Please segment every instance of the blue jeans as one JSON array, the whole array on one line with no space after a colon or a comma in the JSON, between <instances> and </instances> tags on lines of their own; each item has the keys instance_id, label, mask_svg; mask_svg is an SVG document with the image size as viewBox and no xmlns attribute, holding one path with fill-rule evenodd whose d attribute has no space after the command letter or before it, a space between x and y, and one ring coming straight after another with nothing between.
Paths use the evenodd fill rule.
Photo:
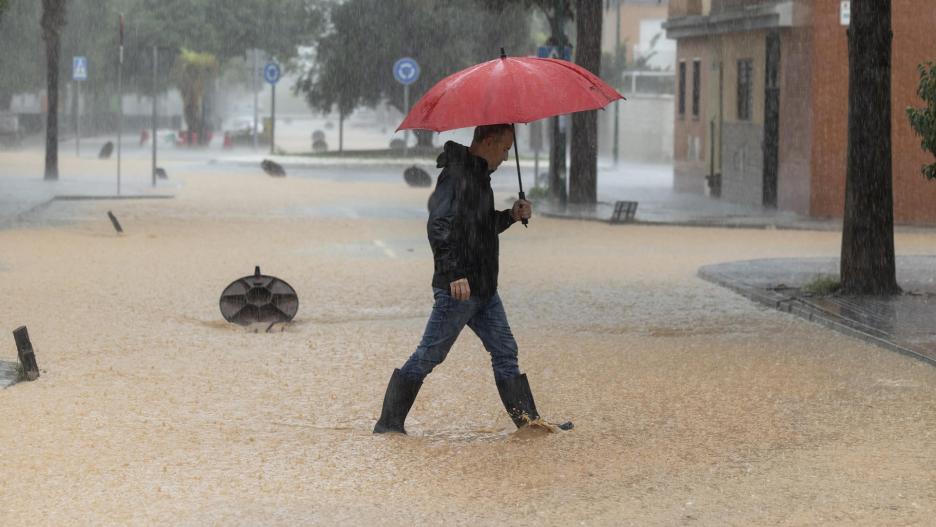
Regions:
<instances>
[{"instance_id":1,"label":"blue jeans","mask_svg":"<svg viewBox=\"0 0 936 527\"><path fill-rule=\"evenodd\" d=\"M520 375L517 344L511 332L501 300L498 294L483 300L473 295L467 301L459 301L452 297L449 291L433 287L435 302L423 336L415 351L401 369L402 376L413 381L420 382L439 364L444 360L465 325L471 328L480 339L489 353L496 380L508 380Z\"/></svg>"}]
</instances>

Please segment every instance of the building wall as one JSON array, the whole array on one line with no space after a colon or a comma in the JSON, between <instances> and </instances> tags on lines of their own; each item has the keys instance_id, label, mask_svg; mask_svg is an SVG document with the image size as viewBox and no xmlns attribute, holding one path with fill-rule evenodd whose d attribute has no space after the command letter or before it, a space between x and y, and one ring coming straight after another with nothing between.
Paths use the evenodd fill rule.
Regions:
<instances>
[{"instance_id":1,"label":"building wall","mask_svg":"<svg viewBox=\"0 0 936 527\"><path fill-rule=\"evenodd\" d=\"M706 103L706 86L710 84L711 67L711 58L708 48L708 39L681 39L677 52L677 93L675 101L675 118L673 148L674 146L674 189L679 192L704 193L706 188L705 177L708 173L708 145L706 141L707 134L709 109ZM695 119L692 115L692 61L697 58L701 59L700 82L700 117ZM684 115L678 114L678 94L679 90L678 65L683 59L686 63L686 102Z\"/></svg>"},{"instance_id":2,"label":"building wall","mask_svg":"<svg viewBox=\"0 0 936 527\"><path fill-rule=\"evenodd\" d=\"M627 100L611 104L603 111L598 112L599 135L598 139L599 155L611 157L613 144L613 120L615 107L619 113L619 156L622 160L656 162L668 162L672 160L673 148L674 99L672 95L628 94Z\"/></svg>"},{"instance_id":3,"label":"building wall","mask_svg":"<svg viewBox=\"0 0 936 527\"><path fill-rule=\"evenodd\" d=\"M813 122L811 108L812 81L811 68L812 37L808 22L811 16L812 0L798 0L794 7L794 27L781 31L780 122L779 163L778 172L778 208L806 215L810 213L810 203L811 160L813 136Z\"/></svg>"},{"instance_id":4,"label":"building wall","mask_svg":"<svg viewBox=\"0 0 936 527\"><path fill-rule=\"evenodd\" d=\"M908 106L923 107L924 103L916 93L920 78L917 65L926 62L936 62L936 7L931 0L894 0L892 7L894 27L892 77L892 135L894 148L893 167L895 210L895 220L900 223L936 223L936 181L928 181L921 173L922 165L936 162L933 155L922 150L920 137L911 128L906 112Z\"/></svg>"},{"instance_id":5,"label":"building wall","mask_svg":"<svg viewBox=\"0 0 936 527\"><path fill-rule=\"evenodd\" d=\"M724 106L721 139L722 198L730 202L760 205L763 200L763 156L762 147L765 100L765 65L766 61L765 30L752 32L724 34L717 38L715 59L723 64L722 98ZM750 59L753 63L751 120L738 119L737 101L738 60Z\"/></svg>"},{"instance_id":6,"label":"building wall","mask_svg":"<svg viewBox=\"0 0 936 527\"><path fill-rule=\"evenodd\" d=\"M668 12L669 17L673 17L707 15L711 2L706 0L670 0ZM706 10L702 8L706 6Z\"/></svg>"},{"instance_id":7,"label":"building wall","mask_svg":"<svg viewBox=\"0 0 936 527\"><path fill-rule=\"evenodd\" d=\"M668 10L668 6L665 1L660 4L653 3L649 4L629 3L625 0L620 0L622 3L620 9L620 44L626 44L627 65L634 64L634 46L640 42L640 21L650 19L666 19ZM615 53L615 38L617 29L616 22L618 10L614 1L604 11L602 34L602 52L611 54Z\"/></svg>"},{"instance_id":8,"label":"building wall","mask_svg":"<svg viewBox=\"0 0 936 527\"><path fill-rule=\"evenodd\" d=\"M892 55L892 137L895 222L900 223L936 223L936 182L927 182L920 172L921 165L933 162L933 156L921 151L919 138L910 128L906 113L907 105L923 106L915 92L920 78L916 68L919 63L936 60L936 10L929 5L931 0L893 0L892 9L893 42ZM846 28L839 24L839 2L817 2L813 8L813 101L814 145L811 163L812 171L810 214L819 217L841 217L843 212L845 179L847 164L848 64Z\"/></svg>"},{"instance_id":9,"label":"building wall","mask_svg":"<svg viewBox=\"0 0 936 527\"><path fill-rule=\"evenodd\" d=\"M811 182L810 215L822 217L841 217L844 203L844 187L846 163L848 96L847 29L839 24L839 2L820 2L813 6L812 33L813 48L812 79L813 150L811 160Z\"/></svg>"},{"instance_id":10,"label":"building wall","mask_svg":"<svg viewBox=\"0 0 936 527\"><path fill-rule=\"evenodd\" d=\"M764 130L762 125L750 122L725 122L723 126L722 198L728 202L761 205L763 200L763 151L761 145L763 140Z\"/></svg>"}]
</instances>

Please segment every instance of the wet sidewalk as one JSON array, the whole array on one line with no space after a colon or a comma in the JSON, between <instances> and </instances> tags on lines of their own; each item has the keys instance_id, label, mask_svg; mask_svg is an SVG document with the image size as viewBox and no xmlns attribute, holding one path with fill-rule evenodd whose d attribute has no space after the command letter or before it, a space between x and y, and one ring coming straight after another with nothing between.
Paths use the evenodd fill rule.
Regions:
<instances>
[{"instance_id":1,"label":"wet sidewalk","mask_svg":"<svg viewBox=\"0 0 936 527\"><path fill-rule=\"evenodd\" d=\"M905 294L883 297L862 297L817 294L816 289L823 284L839 280L839 260L834 258L800 258L741 261L704 266L697 271L701 278L733 290L742 295L767 306L794 314L863 340L915 358L936 365L936 256L897 256L897 280Z\"/></svg>"},{"instance_id":2,"label":"wet sidewalk","mask_svg":"<svg viewBox=\"0 0 936 527\"><path fill-rule=\"evenodd\" d=\"M99 162L95 159L85 158L78 159L66 157L59 159L62 165L59 181L45 181L42 176L42 159L29 152L0 154L0 160L8 164L0 173L0 228L31 223L39 217L37 213L43 212L41 221L57 221L54 214L48 214L50 206L57 202L75 202L105 200L148 199L163 199L173 197L178 187L177 182L160 180L153 187L147 169L136 166L128 160L125 172L122 176L119 195L117 189L116 165L106 162Z\"/></svg>"},{"instance_id":3,"label":"wet sidewalk","mask_svg":"<svg viewBox=\"0 0 936 527\"><path fill-rule=\"evenodd\" d=\"M572 205L561 206L544 202L538 204L537 213L552 217L577 220L609 222L613 215L616 201L632 201L638 203L635 216L630 223L648 225L665 225L697 227L744 228L811 230L841 230L841 220L817 219L769 208L730 203L706 196L676 192L670 189L646 188L632 188L609 195L599 195L599 203L594 206Z\"/></svg>"}]
</instances>

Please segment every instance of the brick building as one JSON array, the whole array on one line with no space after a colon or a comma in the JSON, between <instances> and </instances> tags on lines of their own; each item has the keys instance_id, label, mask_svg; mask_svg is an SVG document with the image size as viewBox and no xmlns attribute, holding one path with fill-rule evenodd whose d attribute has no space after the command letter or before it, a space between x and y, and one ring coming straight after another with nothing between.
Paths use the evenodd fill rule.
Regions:
<instances>
[{"instance_id":1,"label":"brick building","mask_svg":"<svg viewBox=\"0 0 936 527\"><path fill-rule=\"evenodd\" d=\"M666 36L677 40L677 89L674 134L674 186L677 190L715 195L732 202L765 205L817 217L841 217L843 212L847 146L848 82L847 17L840 0L670 0ZM916 94L919 64L936 59L936 4L931 0L893 0L892 99L892 135L895 220L899 223L936 224L936 182L926 181L920 168L933 160L920 146L920 140L911 129L904 109L924 104Z\"/></svg>"}]
</instances>

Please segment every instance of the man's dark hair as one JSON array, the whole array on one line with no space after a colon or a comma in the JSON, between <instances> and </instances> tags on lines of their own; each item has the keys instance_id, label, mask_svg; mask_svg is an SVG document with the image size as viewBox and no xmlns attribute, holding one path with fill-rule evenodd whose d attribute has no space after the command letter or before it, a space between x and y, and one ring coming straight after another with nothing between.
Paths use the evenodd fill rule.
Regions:
<instances>
[{"instance_id":1,"label":"man's dark hair","mask_svg":"<svg viewBox=\"0 0 936 527\"><path fill-rule=\"evenodd\" d=\"M489 137L496 136L498 137L506 132L511 131L512 133L513 127L509 124L495 124L491 125L483 125L475 128L473 138L473 143L479 143Z\"/></svg>"}]
</instances>

